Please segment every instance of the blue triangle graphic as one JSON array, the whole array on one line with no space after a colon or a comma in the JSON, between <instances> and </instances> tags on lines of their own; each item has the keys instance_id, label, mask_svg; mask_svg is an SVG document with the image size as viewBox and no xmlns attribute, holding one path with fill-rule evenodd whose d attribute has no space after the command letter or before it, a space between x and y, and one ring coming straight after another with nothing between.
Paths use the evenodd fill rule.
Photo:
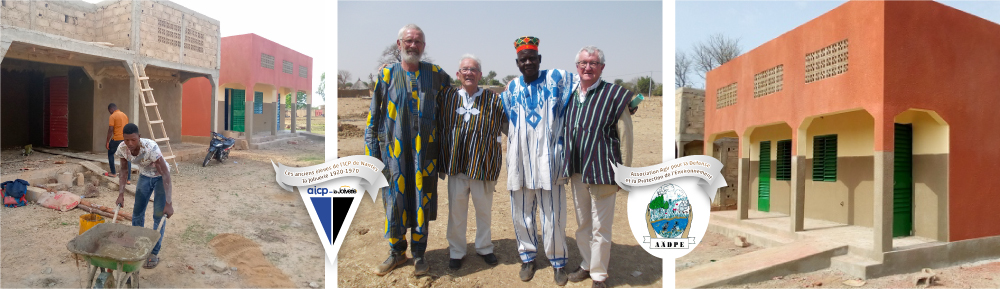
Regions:
<instances>
[{"instance_id":1,"label":"blue triangle graphic","mask_svg":"<svg viewBox=\"0 0 1000 289\"><path fill-rule=\"evenodd\" d=\"M331 215L332 198L326 197L314 197L310 198L316 211L318 217L321 223L330 244L333 244L332 236L331 232L332 214ZM340 223L343 223L343 219L340 219Z\"/></svg>"}]
</instances>

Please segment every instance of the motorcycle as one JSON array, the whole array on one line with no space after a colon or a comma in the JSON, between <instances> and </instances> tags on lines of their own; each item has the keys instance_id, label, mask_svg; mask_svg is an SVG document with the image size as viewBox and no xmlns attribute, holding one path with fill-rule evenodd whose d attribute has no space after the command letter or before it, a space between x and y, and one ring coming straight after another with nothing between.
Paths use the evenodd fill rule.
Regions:
<instances>
[{"instance_id":1,"label":"motorcycle","mask_svg":"<svg viewBox=\"0 0 1000 289\"><path fill-rule=\"evenodd\" d=\"M231 149L235 143L235 139L224 136L215 132L212 132L213 137L212 138L209 145L208 152L203 162L203 167L207 166L211 159L214 158L221 162L225 161L228 157Z\"/></svg>"}]
</instances>

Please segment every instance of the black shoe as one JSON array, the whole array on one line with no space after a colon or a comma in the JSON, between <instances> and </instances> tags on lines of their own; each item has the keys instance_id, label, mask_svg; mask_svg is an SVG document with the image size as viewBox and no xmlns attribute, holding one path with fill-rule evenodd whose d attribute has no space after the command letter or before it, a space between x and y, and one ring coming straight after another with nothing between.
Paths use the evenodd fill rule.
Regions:
<instances>
[{"instance_id":1,"label":"black shoe","mask_svg":"<svg viewBox=\"0 0 1000 289\"><path fill-rule=\"evenodd\" d=\"M521 280L525 282L529 281L533 278L535 271L536 270L534 261L530 262L522 263L522 264L520 272L520 276Z\"/></svg>"},{"instance_id":2,"label":"black shoe","mask_svg":"<svg viewBox=\"0 0 1000 289\"><path fill-rule=\"evenodd\" d=\"M495 254L494 253L490 253L485 255L480 255L483 259L488 265L496 265L498 264L498 260Z\"/></svg>"},{"instance_id":3,"label":"black shoe","mask_svg":"<svg viewBox=\"0 0 1000 289\"><path fill-rule=\"evenodd\" d=\"M607 284L605 282L601 281L593 281L592 288L607 288Z\"/></svg>"},{"instance_id":4,"label":"black shoe","mask_svg":"<svg viewBox=\"0 0 1000 289\"><path fill-rule=\"evenodd\" d=\"M566 285L568 278L566 271L564 268L557 268L555 269L554 270L554 280L557 285L562 286Z\"/></svg>"},{"instance_id":5,"label":"black shoe","mask_svg":"<svg viewBox=\"0 0 1000 289\"><path fill-rule=\"evenodd\" d=\"M462 265L462 259L450 259L449 264L449 269L456 270L460 269Z\"/></svg>"},{"instance_id":6,"label":"black shoe","mask_svg":"<svg viewBox=\"0 0 1000 289\"><path fill-rule=\"evenodd\" d=\"M586 279L590 278L589 271L585 270L581 267L575 271L569 274L569 281L576 282L580 282Z\"/></svg>"}]
</instances>

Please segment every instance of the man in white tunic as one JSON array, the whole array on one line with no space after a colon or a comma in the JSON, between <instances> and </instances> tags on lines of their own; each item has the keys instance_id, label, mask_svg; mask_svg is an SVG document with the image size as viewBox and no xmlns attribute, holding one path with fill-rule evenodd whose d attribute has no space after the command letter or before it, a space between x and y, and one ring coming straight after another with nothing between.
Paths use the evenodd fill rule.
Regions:
<instances>
[{"instance_id":1,"label":"man in white tunic","mask_svg":"<svg viewBox=\"0 0 1000 289\"><path fill-rule=\"evenodd\" d=\"M567 262L568 254L565 237L566 215L566 196L562 185L554 183L558 177L557 173L562 166L564 142L562 138L563 120L565 116L565 108L572 95L572 91L579 81L576 75L562 70L538 70L542 57L538 53L539 38L528 36L515 40L517 55L516 61L522 76L510 83L502 96L509 122L507 162L508 181L507 185L511 195L511 209L520 258L523 262L520 274L522 281L529 281L534 275L538 241L535 224L535 211L541 209L543 243L546 256L554 269L554 280L559 285L565 285L569 278L564 269Z\"/></svg>"}]
</instances>

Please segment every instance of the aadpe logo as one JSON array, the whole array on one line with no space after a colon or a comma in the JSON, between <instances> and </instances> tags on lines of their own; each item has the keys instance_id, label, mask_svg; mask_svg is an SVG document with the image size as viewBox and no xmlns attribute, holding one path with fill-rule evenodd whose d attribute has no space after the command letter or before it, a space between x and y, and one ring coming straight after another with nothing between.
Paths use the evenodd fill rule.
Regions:
<instances>
[{"instance_id":1,"label":"aadpe logo","mask_svg":"<svg viewBox=\"0 0 1000 289\"><path fill-rule=\"evenodd\" d=\"M327 194L339 194L350 195L357 194L357 190L349 186L344 185L339 188L331 190L327 188L316 187L316 186L307 189L307 193L311 195L317 195L324 196Z\"/></svg>"}]
</instances>

